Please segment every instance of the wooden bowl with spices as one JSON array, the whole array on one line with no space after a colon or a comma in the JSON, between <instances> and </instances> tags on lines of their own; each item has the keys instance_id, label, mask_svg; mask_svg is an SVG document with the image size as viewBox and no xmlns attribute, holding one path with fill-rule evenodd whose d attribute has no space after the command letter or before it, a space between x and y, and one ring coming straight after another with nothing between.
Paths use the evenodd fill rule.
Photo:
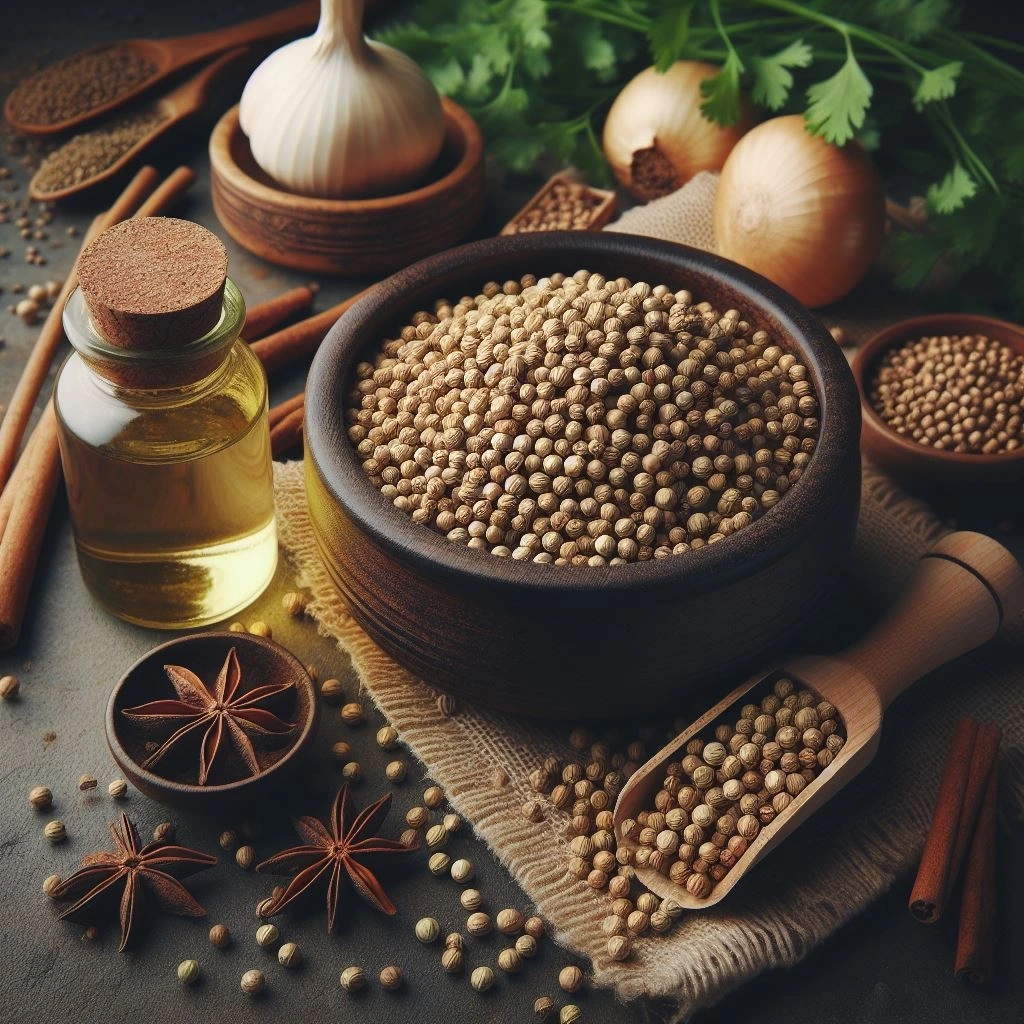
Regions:
<instances>
[{"instance_id":1,"label":"wooden bowl with spices","mask_svg":"<svg viewBox=\"0 0 1024 1024\"><path fill-rule=\"evenodd\" d=\"M927 315L898 322L871 337L856 353L852 368L861 397L864 452L875 464L903 483L917 487L970 483L1015 484L1024 478L1024 327L986 316L957 313ZM1005 412L1011 448L998 441L998 424L979 422L979 413L989 416L1006 395L997 395L1005 378L1013 388ZM910 384L907 400L901 403L893 385L885 399L878 392L879 373L883 370ZM979 359L988 361L981 389L991 388L993 393L973 398L967 390L978 386L976 368L970 364ZM948 371L931 396L936 374L944 373L943 360L950 360ZM917 343L923 346L916 354L906 347ZM922 441L911 436L914 429L922 434ZM948 385L956 393L944 395ZM988 399L994 409L983 409ZM1002 357L1004 371L997 370ZM912 394L918 384L922 393Z\"/></svg>"},{"instance_id":2,"label":"wooden bowl with spices","mask_svg":"<svg viewBox=\"0 0 1024 1024\"><path fill-rule=\"evenodd\" d=\"M669 707L688 692L743 671L811 628L852 542L859 501L859 401L849 366L821 322L775 285L721 257L664 242L616 233L550 232L489 238L420 262L379 284L338 321L318 351L306 387L306 488L315 536L323 559L357 622L392 658L433 686L483 707L549 718L620 716ZM561 439L595 439L593 450L623 471L629 463L633 488L628 505L636 514L614 518L616 534L593 519L554 552L573 564L534 564L555 558L546 549L556 518L545 511L545 538L526 539L507 558L469 547L493 543L499 535L480 529L468 541L456 526L451 539L434 527L414 522L406 508L397 507L391 495L415 492L414 444L393 450L408 486L385 492L370 477L351 430L374 393L367 377L386 338L428 338L419 311L446 297L474 296L489 281L499 282L490 295L515 293L522 275L548 275L535 288L545 302L552 278L585 268L594 275L584 280L601 295L602 281L609 296L632 282L636 305L615 314L662 324L653 306L678 302L683 322L718 338L722 331L743 332L765 378L740 388L741 347L728 383L740 399L769 394L767 381L786 375L784 407L812 410L818 439L810 460L792 456L802 466L792 490L770 505L751 456L731 461L736 482L764 500L764 512L741 521L736 508L751 508L738 491L713 495L729 512L731 536L709 534L713 515L724 532L724 514L692 512L684 521L693 538L667 557L654 556L651 524L671 521L667 470L640 461L639 450L655 456L650 439L666 437L665 430L642 421L651 433L641 440L641 401L666 391L645 389L645 380L678 382L681 372L694 374L687 386L705 397L713 380L717 389L727 387L715 361L731 362L719 351L699 362L697 335L683 331L691 354L666 376L656 367L667 360L651 351L642 360L615 355L620 374L593 359L635 345L605 319L605 346L586 364L606 373L593 395L609 394L607 423L619 427L587 433L567 425L583 411L573 409L574 389L594 373L578 373L580 360L561 358L561 369L536 375L546 357L513 338L492 360L526 379L566 386L565 416L545 413L538 434L548 429L560 439L551 443L537 441L513 489L533 488L548 478L529 468L538 464L558 475L559 469L547 463ZM690 477L726 470L725 450L693 427L696 442L686 458L673 463L688 507L700 509L711 488ZM675 394L679 408L658 407L674 439L688 437L688 427L670 425L690 406L692 423L715 424L716 437L728 436L723 419L738 418L735 404L721 401L712 413ZM547 352L578 351L588 337L565 303L548 306L570 325L563 339L555 323ZM466 431L445 416L430 443L460 445ZM634 432L625 440L637 457L620 457L599 439L609 439L614 448L626 418ZM512 459L519 441L491 431L478 453L491 443ZM428 376L387 368L381 380L397 385L411 376L425 386ZM608 509L625 498L620 477L608 475ZM778 424L776 448L793 451L782 437L781 409L760 410ZM584 460L585 474L604 479L600 459ZM469 385L496 381L504 369L475 375ZM657 349L665 341L653 326L642 344ZM710 310L741 311L709 325ZM496 503L481 510L474 492L464 502L484 516ZM443 379L466 362L453 354ZM581 473L567 455L561 476ZM580 517L594 510L585 497L577 503ZM519 415L499 399L497 416ZM364 399L347 407L357 381ZM542 494L534 504L564 510ZM736 438L749 436L754 426L736 427ZM440 492L428 478L422 488L428 494ZM601 402L592 403L596 420L604 415ZM537 387L516 392L532 401ZM432 395L443 393L440 375Z\"/></svg>"},{"instance_id":3,"label":"wooden bowl with spices","mask_svg":"<svg viewBox=\"0 0 1024 1024\"><path fill-rule=\"evenodd\" d=\"M114 687L107 705L105 728L109 748L121 771L136 788L155 801L192 810L212 811L261 800L288 779L314 738L320 717L315 687L302 663L279 644L259 636L226 631L189 635L161 644L137 661Z\"/></svg>"},{"instance_id":4,"label":"wooden bowl with spices","mask_svg":"<svg viewBox=\"0 0 1024 1024\"><path fill-rule=\"evenodd\" d=\"M237 106L226 112L215 128L210 139L211 191L215 213L224 229L243 247L272 263L314 273L357 275L389 272L463 240L477 224L483 209L484 191L483 141L478 127L468 112L444 97L445 138L440 156L420 187L397 195L352 200L324 199L301 195L282 188L258 167L239 123Z\"/></svg>"}]
</instances>

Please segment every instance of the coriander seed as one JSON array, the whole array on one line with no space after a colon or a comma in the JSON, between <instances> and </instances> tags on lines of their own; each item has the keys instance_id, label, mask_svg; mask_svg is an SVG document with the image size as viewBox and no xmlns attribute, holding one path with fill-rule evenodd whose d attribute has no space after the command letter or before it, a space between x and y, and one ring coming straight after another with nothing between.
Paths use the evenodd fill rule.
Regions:
<instances>
[{"instance_id":1,"label":"coriander seed","mask_svg":"<svg viewBox=\"0 0 1024 1024\"><path fill-rule=\"evenodd\" d=\"M442 851L433 853L429 858L428 863L428 868L433 875L440 876L447 872L451 864L451 860L450 856Z\"/></svg>"},{"instance_id":2,"label":"coriander seed","mask_svg":"<svg viewBox=\"0 0 1024 1024\"><path fill-rule=\"evenodd\" d=\"M522 958L533 958L537 953L538 949L536 939L526 933L518 936L515 942L515 948Z\"/></svg>"},{"instance_id":3,"label":"coriander seed","mask_svg":"<svg viewBox=\"0 0 1024 1024\"><path fill-rule=\"evenodd\" d=\"M429 814L426 808L421 806L414 806L407 811L406 816L406 823L410 828L418 830L423 828L429 819Z\"/></svg>"},{"instance_id":4,"label":"coriander seed","mask_svg":"<svg viewBox=\"0 0 1024 1024\"><path fill-rule=\"evenodd\" d=\"M480 993L486 992L493 986L494 980L494 974L491 968L484 966L480 966L473 970L470 980L471 987L476 991Z\"/></svg>"},{"instance_id":5,"label":"coriander seed","mask_svg":"<svg viewBox=\"0 0 1024 1024\"><path fill-rule=\"evenodd\" d=\"M127 794L128 789L127 784L123 779L114 779L108 785L108 794L112 799L119 800L124 798Z\"/></svg>"},{"instance_id":6,"label":"coriander seed","mask_svg":"<svg viewBox=\"0 0 1024 1024\"><path fill-rule=\"evenodd\" d=\"M229 829L224 831L220 834L218 842L222 850L229 852L233 850L237 847L238 839L237 835L234 831Z\"/></svg>"},{"instance_id":7,"label":"coriander seed","mask_svg":"<svg viewBox=\"0 0 1024 1024\"><path fill-rule=\"evenodd\" d=\"M189 986L195 983L198 979L200 971L199 965L197 961L193 959L186 959L179 964L177 968L177 978L180 983L185 986Z\"/></svg>"},{"instance_id":8,"label":"coriander seed","mask_svg":"<svg viewBox=\"0 0 1024 1024\"><path fill-rule=\"evenodd\" d=\"M286 942L278 949L278 960L281 965L290 968L295 968L301 965L302 961L302 954L298 945L293 942Z\"/></svg>"},{"instance_id":9,"label":"coriander seed","mask_svg":"<svg viewBox=\"0 0 1024 1024\"><path fill-rule=\"evenodd\" d=\"M417 921L415 928L415 933L417 940L424 944L431 944L437 941L440 936L440 923L434 918L428 916Z\"/></svg>"},{"instance_id":10,"label":"coriander seed","mask_svg":"<svg viewBox=\"0 0 1024 1024\"><path fill-rule=\"evenodd\" d=\"M444 799L444 793L440 786L430 786L423 792L423 801L425 806L431 810L437 809L442 803Z\"/></svg>"},{"instance_id":11,"label":"coriander seed","mask_svg":"<svg viewBox=\"0 0 1024 1024\"><path fill-rule=\"evenodd\" d=\"M354 701L345 704L340 711L342 721L348 725L352 726L360 724L363 720L364 714L363 705L359 702Z\"/></svg>"},{"instance_id":12,"label":"coriander seed","mask_svg":"<svg viewBox=\"0 0 1024 1024\"><path fill-rule=\"evenodd\" d=\"M403 974L400 968L394 965L388 965L381 969L379 976L379 981L382 988L389 991L397 990L403 984Z\"/></svg>"},{"instance_id":13,"label":"coriander seed","mask_svg":"<svg viewBox=\"0 0 1024 1024\"><path fill-rule=\"evenodd\" d=\"M265 979L263 974L260 970L254 969L250 969L243 974L240 981L240 985L241 989L246 995L253 996L259 995L264 989L265 985Z\"/></svg>"},{"instance_id":14,"label":"coriander seed","mask_svg":"<svg viewBox=\"0 0 1024 1024\"><path fill-rule=\"evenodd\" d=\"M331 745L331 755L333 760L344 767L351 759L352 749L350 744L344 741L338 741Z\"/></svg>"},{"instance_id":15,"label":"coriander seed","mask_svg":"<svg viewBox=\"0 0 1024 1024\"><path fill-rule=\"evenodd\" d=\"M479 890L474 888L466 888L460 895L460 902L463 908L469 911L474 911L479 909L483 904L483 897Z\"/></svg>"},{"instance_id":16,"label":"coriander seed","mask_svg":"<svg viewBox=\"0 0 1024 1024\"><path fill-rule=\"evenodd\" d=\"M379 748L386 751L390 751L396 749L399 744L399 735L397 730L392 726L388 725L379 729L376 735L376 742Z\"/></svg>"},{"instance_id":17,"label":"coriander seed","mask_svg":"<svg viewBox=\"0 0 1024 1024\"><path fill-rule=\"evenodd\" d=\"M350 993L355 993L360 991L365 988L366 982L365 974L362 968L358 966L351 966L344 969L340 975L340 984L343 989Z\"/></svg>"},{"instance_id":18,"label":"coriander seed","mask_svg":"<svg viewBox=\"0 0 1024 1024\"><path fill-rule=\"evenodd\" d=\"M269 639L272 638L272 629L266 622L258 620L252 623L248 628L248 632L253 635Z\"/></svg>"},{"instance_id":19,"label":"coriander seed","mask_svg":"<svg viewBox=\"0 0 1024 1024\"><path fill-rule=\"evenodd\" d=\"M66 827L58 818L47 823L44 828L44 837L52 844L58 844L64 842L67 836Z\"/></svg>"},{"instance_id":20,"label":"coriander seed","mask_svg":"<svg viewBox=\"0 0 1024 1024\"><path fill-rule=\"evenodd\" d=\"M550 997L542 996L536 999L534 1005L534 1014L538 1020L542 1021L546 1020L554 1008L554 1002Z\"/></svg>"},{"instance_id":21,"label":"coriander seed","mask_svg":"<svg viewBox=\"0 0 1024 1024\"><path fill-rule=\"evenodd\" d=\"M522 958L516 949L510 947L502 950L498 956L498 965L501 970L507 973L518 973L522 967Z\"/></svg>"},{"instance_id":22,"label":"coriander seed","mask_svg":"<svg viewBox=\"0 0 1024 1024\"><path fill-rule=\"evenodd\" d=\"M522 930L524 923L524 914L513 908L507 908L500 911L496 917L496 924L500 933L507 935L513 935L517 934Z\"/></svg>"},{"instance_id":23,"label":"coriander seed","mask_svg":"<svg viewBox=\"0 0 1024 1024\"><path fill-rule=\"evenodd\" d=\"M323 681L320 686L320 694L322 699L328 704L337 706L343 703L345 696L344 687L341 681L335 678L330 678Z\"/></svg>"},{"instance_id":24,"label":"coriander seed","mask_svg":"<svg viewBox=\"0 0 1024 1024\"><path fill-rule=\"evenodd\" d=\"M458 883L464 883L469 881L473 878L475 869L471 861L465 858L461 858L453 862L451 866L450 873L453 880Z\"/></svg>"},{"instance_id":25,"label":"coriander seed","mask_svg":"<svg viewBox=\"0 0 1024 1024\"><path fill-rule=\"evenodd\" d=\"M478 911L471 914L468 918L466 924L467 930L469 934L475 937L480 937L489 934L492 929L492 923L490 917L486 912Z\"/></svg>"},{"instance_id":26,"label":"coriander seed","mask_svg":"<svg viewBox=\"0 0 1024 1024\"><path fill-rule=\"evenodd\" d=\"M56 874L51 874L44 880L42 888L45 895L52 898L60 885L62 881L61 876Z\"/></svg>"},{"instance_id":27,"label":"coriander seed","mask_svg":"<svg viewBox=\"0 0 1024 1024\"><path fill-rule=\"evenodd\" d=\"M265 949L274 946L278 941L280 936L279 929L273 924L268 923L259 927L256 932L256 942L260 947Z\"/></svg>"},{"instance_id":28,"label":"coriander seed","mask_svg":"<svg viewBox=\"0 0 1024 1024\"><path fill-rule=\"evenodd\" d=\"M44 811L51 807L53 800L53 796L51 790L45 786L36 786L30 790L28 798L31 805L37 810Z\"/></svg>"},{"instance_id":29,"label":"coriander seed","mask_svg":"<svg viewBox=\"0 0 1024 1024\"><path fill-rule=\"evenodd\" d=\"M225 949L231 942L231 935L228 927L222 924L216 924L209 930L209 940L214 947L218 949Z\"/></svg>"},{"instance_id":30,"label":"coriander seed","mask_svg":"<svg viewBox=\"0 0 1024 1024\"><path fill-rule=\"evenodd\" d=\"M570 965L562 969L559 974L558 981L561 988L568 993L572 994L578 992L583 985L584 981L584 976L582 971L578 966Z\"/></svg>"},{"instance_id":31,"label":"coriander seed","mask_svg":"<svg viewBox=\"0 0 1024 1024\"><path fill-rule=\"evenodd\" d=\"M255 861L255 849L250 845L246 844L238 848L235 853L235 859L238 866L244 870L251 869Z\"/></svg>"},{"instance_id":32,"label":"coriander seed","mask_svg":"<svg viewBox=\"0 0 1024 1024\"><path fill-rule=\"evenodd\" d=\"M609 956L614 960L618 961L622 961L628 958L632 951L632 942L630 938L624 935L616 935L609 938L606 948Z\"/></svg>"},{"instance_id":33,"label":"coriander seed","mask_svg":"<svg viewBox=\"0 0 1024 1024\"><path fill-rule=\"evenodd\" d=\"M525 933L536 939L542 938L545 933L545 928L541 918L534 916L526 919L524 923L524 929Z\"/></svg>"},{"instance_id":34,"label":"coriander seed","mask_svg":"<svg viewBox=\"0 0 1024 1024\"><path fill-rule=\"evenodd\" d=\"M462 823L462 819L456 813L448 813L443 816L442 823L447 833L454 835L461 829Z\"/></svg>"},{"instance_id":35,"label":"coriander seed","mask_svg":"<svg viewBox=\"0 0 1024 1024\"><path fill-rule=\"evenodd\" d=\"M460 950L464 950L464 940L461 934L462 933L454 932L448 934L445 939L445 948L457 948Z\"/></svg>"},{"instance_id":36,"label":"coriander seed","mask_svg":"<svg viewBox=\"0 0 1024 1024\"><path fill-rule=\"evenodd\" d=\"M305 612L306 604L305 598L300 594L296 592L286 592L282 598L282 606L286 613L294 618L300 616Z\"/></svg>"},{"instance_id":37,"label":"coriander seed","mask_svg":"<svg viewBox=\"0 0 1024 1024\"><path fill-rule=\"evenodd\" d=\"M13 700L19 695L20 685L18 678L12 675L7 675L0 678L0 699L7 701Z\"/></svg>"},{"instance_id":38,"label":"coriander seed","mask_svg":"<svg viewBox=\"0 0 1024 1024\"><path fill-rule=\"evenodd\" d=\"M385 769L385 775L388 780L394 783L400 783L404 781L407 775L407 767L404 761L400 760L395 760L388 763Z\"/></svg>"},{"instance_id":39,"label":"coriander seed","mask_svg":"<svg viewBox=\"0 0 1024 1024\"><path fill-rule=\"evenodd\" d=\"M342 767L342 777L348 782L358 782L362 776L362 768L358 761L349 761Z\"/></svg>"},{"instance_id":40,"label":"coriander seed","mask_svg":"<svg viewBox=\"0 0 1024 1024\"><path fill-rule=\"evenodd\" d=\"M172 843L176 836L176 827L174 823L170 821L165 821L160 823L154 828L153 835L154 842L168 843Z\"/></svg>"},{"instance_id":41,"label":"coriander seed","mask_svg":"<svg viewBox=\"0 0 1024 1024\"><path fill-rule=\"evenodd\" d=\"M96 789L98 785L98 780L93 776L88 774L84 774L79 778L78 787L80 791L85 792Z\"/></svg>"},{"instance_id":42,"label":"coriander seed","mask_svg":"<svg viewBox=\"0 0 1024 1024\"><path fill-rule=\"evenodd\" d=\"M459 948L449 947L444 950L441 959L442 968L446 973L455 974L461 972L463 965L463 951Z\"/></svg>"},{"instance_id":43,"label":"coriander seed","mask_svg":"<svg viewBox=\"0 0 1024 1024\"><path fill-rule=\"evenodd\" d=\"M448 840L448 832L443 824L435 824L426 830L425 839L429 848L436 848L441 846Z\"/></svg>"},{"instance_id":44,"label":"coriander seed","mask_svg":"<svg viewBox=\"0 0 1024 1024\"><path fill-rule=\"evenodd\" d=\"M257 903L256 910L256 914L257 918L262 919L272 916L275 910L277 900L273 897L267 897Z\"/></svg>"},{"instance_id":45,"label":"coriander seed","mask_svg":"<svg viewBox=\"0 0 1024 1024\"><path fill-rule=\"evenodd\" d=\"M578 1006L574 1004L567 1004L561 1008L559 1015L559 1024L578 1024L582 1019L582 1012Z\"/></svg>"}]
</instances>

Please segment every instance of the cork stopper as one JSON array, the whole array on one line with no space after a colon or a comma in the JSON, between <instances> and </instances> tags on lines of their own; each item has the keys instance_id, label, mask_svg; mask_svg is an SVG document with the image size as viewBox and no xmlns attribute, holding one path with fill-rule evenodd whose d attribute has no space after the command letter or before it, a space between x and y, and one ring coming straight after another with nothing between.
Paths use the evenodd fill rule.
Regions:
<instances>
[{"instance_id":1,"label":"cork stopper","mask_svg":"<svg viewBox=\"0 0 1024 1024\"><path fill-rule=\"evenodd\" d=\"M228 259L226 248L219 238L201 225L175 218L151 217L125 221L105 230L81 254L78 267L79 284L95 328L111 346L140 350L166 349L183 346L203 336L218 323L221 314Z\"/></svg>"}]
</instances>

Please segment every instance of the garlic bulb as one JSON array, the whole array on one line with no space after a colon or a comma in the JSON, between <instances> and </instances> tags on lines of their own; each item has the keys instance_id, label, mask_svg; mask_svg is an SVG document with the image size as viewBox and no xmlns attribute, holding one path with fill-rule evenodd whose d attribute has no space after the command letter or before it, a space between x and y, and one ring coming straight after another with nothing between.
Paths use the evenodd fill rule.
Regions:
<instances>
[{"instance_id":1,"label":"garlic bulb","mask_svg":"<svg viewBox=\"0 0 1024 1024\"><path fill-rule=\"evenodd\" d=\"M248 137L254 159L263 170L283 186L301 194L329 198L353 198L397 193L415 184L436 160L444 139L444 123L438 93L414 61L393 48L364 38L362 27L365 0L322 0L320 23L314 35L290 43L271 54L255 70L243 90L239 114L241 128Z\"/></svg>"},{"instance_id":2,"label":"garlic bulb","mask_svg":"<svg viewBox=\"0 0 1024 1024\"><path fill-rule=\"evenodd\" d=\"M717 252L771 279L809 307L818 307L840 299L859 282L878 254L884 236L884 195L879 175L867 153L855 142L839 148L808 132L802 115L790 115L771 119L751 130L736 146L723 167L715 201L714 222Z\"/></svg>"},{"instance_id":3,"label":"garlic bulb","mask_svg":"<svg viewBox=\"0 0 1024 1024\"><path fill-rule=\"evenodd\" d=\"M618 94L608 114L603 131L603 149L618 181L636 197L646 201L675 191L701 170L720 170L734 145L750 125L747 108L738 124L722 127L708 120L701 112L701 83L717 74L720 69L710 64L694 61L678 61L662 74L652 66L636 75Z\"/></svg>"}]
</instances>

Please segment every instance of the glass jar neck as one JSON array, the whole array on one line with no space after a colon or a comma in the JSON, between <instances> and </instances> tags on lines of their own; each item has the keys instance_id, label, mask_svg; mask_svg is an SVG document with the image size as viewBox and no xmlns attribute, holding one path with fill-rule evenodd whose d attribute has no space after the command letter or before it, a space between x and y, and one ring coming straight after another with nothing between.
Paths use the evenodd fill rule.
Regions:
<instances>
[{"instance_id":1,"label":"glass jar neck","mask_svg":"<svg viewBox=\"0 0 1024 1024\"><path fill-rule=\"evenodd\" d=\"M157 349L131 349L111 345L95 328L81 289L77 287L68 300L63 311L63 326L71 345L95 374L120 389L149 392L199 386L207 378L215 377L227 358L244 325L246 304L237 288L229 278L225 285L221 314L217 323L200 338L182 340L181 344Z\"/></svg>"}]
</instances>

